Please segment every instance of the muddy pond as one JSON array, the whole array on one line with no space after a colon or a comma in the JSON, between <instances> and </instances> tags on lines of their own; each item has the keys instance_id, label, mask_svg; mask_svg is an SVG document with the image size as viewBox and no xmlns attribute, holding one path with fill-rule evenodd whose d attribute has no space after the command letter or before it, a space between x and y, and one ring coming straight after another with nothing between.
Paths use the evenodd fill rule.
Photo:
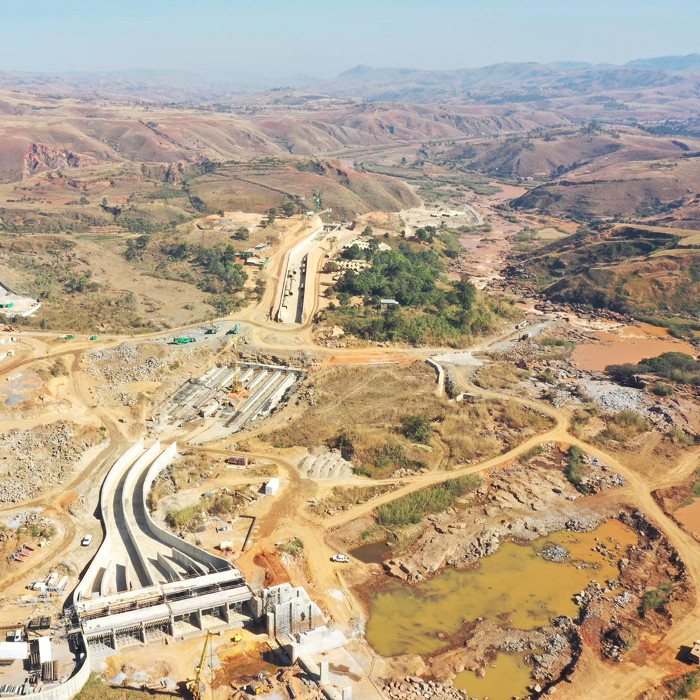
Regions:
<instances>
[{"instance_id":1,"label":"muddy pond","mask_svg":"<svg viewBox=\"0 0 700 700\"><path fill-rule=\"evenodd\" d=\"M510 700L514 697L523 697L527 695L527 687L532 684L530 669L520 657L507 654L498 654L495 662L486 666L486 674L480 678L474 671L464 671L458 673L453 682L456 688L467 691L470 697L485 698L492 700Z\"/></svg>"},{"instance_id":2,"label":"muddy pond","mask_svg":"<svg viewBox=\"0 0 700 700\"><path fill-rule=\"evenodd\" d=\"M488 618L505 627L527 630L548 624L552 618L563 615L576 617L578 609L572 597L594 580L605 586L606 580L618 578L617 561L625 555L628 546L638 542L637 534L618 520L610 520L588 533L560 531L526 544L503 542L496 553L481 560L476 568L465 570L447 569L431 580L412 585L393 580L371 598L366 638L377 652L384 656L407 654L427 655L446 647L448 643L437 636L457 634L466 623L480 618ZM507 674L496 674L504 681L500 692L494 692L481 678L478 685L491 700L521 694L527 668L515 672L515 657L505 656L496 663L510 668ZM544 559L540 553L547 545L562 545L570 554L562 564ZM461 684L476 678L473 674L464 673L456 681ZM608 555L592 550L596 545L604 545ZM470 696L483 692L469 686Z\"/></svg>"},{"instance_id":3,"label":"muddy pond","mask_svg":"<svg viewBox=\"0 0 700 700\"><path fill-rule=\"evenodd\" d=\"M674 512L674 516L678 521L684 525L687 530L691 532L700 533L700 498L695 498L687 505L683 506Z\"/></svg>"},{"instance_id":4,"label":"muddy pond","mask_svg":"<svg viewBox=\"0 0 700 700\"><path fill-rule=\"evenodd\" d=\"M582 369L592 371L602 371L609 364L637 363L646 357L654 357L667 352L682 352L693 355L697 353L690 343L676 339L669 335L667 329L644 324L636 326L627 326L596 332L601 343L585 343L577 346L573 352L572 358Z\"/></svg>"}]
</instances>

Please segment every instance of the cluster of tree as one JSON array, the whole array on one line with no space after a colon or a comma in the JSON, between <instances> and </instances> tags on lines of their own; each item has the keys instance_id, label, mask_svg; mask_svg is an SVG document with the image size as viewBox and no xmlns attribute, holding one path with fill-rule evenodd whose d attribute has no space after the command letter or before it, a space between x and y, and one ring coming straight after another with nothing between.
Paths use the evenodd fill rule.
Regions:
<instances>
[{"instance_id":1,"label":"cluster of tree","mask_svg":"<svg viewBox=\"0 0 700 700\"><path fill-rule=\"evenodd\" d=\"M330 307L334 322L339 323L354 335L377 341L401 341L415 344L431 341L455 342L464 335L478 335L494 328L496 318L492 308L481 300L475 288L466 278L451 283L445 276L440 252L431 248L414 249L406 243L401 243L397 250L378 251L376 243L361 252L372 261L372 266L358 272L347 270L333 286L341 308ZM399 301L399 308L379 314L381 297ZM363 298L363 307L350 306L350 298L358 296ZM348 255L357 254L350 247Z\"/></svg>"},{"instance_id":2,"label":"cluster of tree","mask_svg":"<svg viewBox=\"0 0 700 700\"><path fill-rule=\"evenodd\" d=\"M628 363L616 365L609 365L604 369L613 381L623 385L636 386L638 375L649 374L680 384L700 385L700 363L691 356L680 352L668 352L653 358L646 358L637 364ZM668 391L662 387L656 392L660 395L668 395Z\"/></svg>"},{"instance_id":3,"label":"cluster of tree","mask_svg":"<svg viewBox=\"0 0 700 700\"><path fill-rule=\"evenodd\" d=\"M225 293L229 294L241 291L248 276L242 266L237 262L238 254L232 245L213 247L209 248L199 245L190 245L187 241L176 244L166 244L162 246L162 252L170 259L174 261L187 261L201 269L209 278L198 285L205 291L217 294Z\"/></svg>"}]
</instances>

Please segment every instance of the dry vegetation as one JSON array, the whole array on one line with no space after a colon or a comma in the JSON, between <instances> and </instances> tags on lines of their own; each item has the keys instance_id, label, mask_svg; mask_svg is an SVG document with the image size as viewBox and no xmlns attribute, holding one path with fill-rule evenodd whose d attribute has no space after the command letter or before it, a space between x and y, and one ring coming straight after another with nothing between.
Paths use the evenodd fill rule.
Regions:
<instances>
[{"instance_id":1,"label":"dry vegetation","mask_svg":"<svg viewBox=\"0 0 700 700\"><path fill-rule=\"evenodd\" d=\"M507 389L512 389L522 380L527 377L527 372L519 369L506 362L492 362L479 369L474 378L474 383L481 388L494 390Z\"/></svg>"},{"instance_id":2,"label":"dry vegetation","mask_svg":"<svg viewBox=\"0 0 700 700\"><path fill-rule=\"evenodd\" d=\"M455 405L444 417L437 427L441 440L448 446L453 463L457 464L487 458L516 446L530 435L546 430L552 423L550 419L512 401L504 403L493 401L486 401L480 403Z\"/></svg>"},{"instance_id":3,"label":"dry vegetation","mask_svg":"<svg viewBox=\"0 0 700 700\"><path fill-rule=\"evenodd\" d=\"M395 488L392 484L384 486L354 487L338 487L333 489L323 498L314 503L309 509L316 514L328 514L364 503Z\"/></svg>"},{"instance_id":4,"label":"dry vegetation","mask_svg":"<svg viewBox=\"0 0 700 700\"><path fill-rule=\"evenodd\" d=\"M325 444L342 450L352 461L357 472L377 478L387 476L401 468L410 470L448 466L494 455L511 448L530 435L550 427L549 419L513 402L501 403L492 400L474 404L455 404L435 396L433 371L421 362L405 366L350 366L325 369L312 376L308 390L308 406L294 414L286 425L267 434L262 438L281 448Z\"/></svg>"}]
</instances>

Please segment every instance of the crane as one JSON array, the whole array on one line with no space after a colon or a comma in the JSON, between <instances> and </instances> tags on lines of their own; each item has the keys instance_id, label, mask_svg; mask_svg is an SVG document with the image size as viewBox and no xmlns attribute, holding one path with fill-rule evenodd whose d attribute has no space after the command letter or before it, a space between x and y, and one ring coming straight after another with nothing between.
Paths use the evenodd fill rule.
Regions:
<instances>
[{"instance_id":1,"label":"crane","mask_svg":"<svg viewBox=\"0 0 700 700\"><path fill-rule=\"evenodd\" d=\"M199 662L195 669L195 674L194 678L187 681L186 686L193 700L202 700L205 687L201 680L201 675L206 659L206 655L211 639L212 634L211 631L207 631L207 633Z\"/></svg>"}]
</instances>

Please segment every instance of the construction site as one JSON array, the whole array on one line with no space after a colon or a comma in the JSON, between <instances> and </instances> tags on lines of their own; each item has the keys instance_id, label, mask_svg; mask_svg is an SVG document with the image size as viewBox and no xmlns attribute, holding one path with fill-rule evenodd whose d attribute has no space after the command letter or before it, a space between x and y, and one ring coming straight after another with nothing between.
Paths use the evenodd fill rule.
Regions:
<instances>
[{"instance_id":1,"label":"construction site","mask_svg":"<svg viewBox=\"0 0 700 700\"><path fill-rule=\"evenodd\" d=\"M303 588L284 584L253 591L237 567L228 560L189 543L157 525L149 511L149 496L154 480L177 456L176 442L164 447L156 440L148 447L140 440L118 455L100 488L99 514L104 538L63 612L61 626L50 626L50 617L12 630L7 642L0 642L0 661L3 667L0 697L36 694L53 699L71 698L83 685L90 670L100 668L110 656L140 645L158 644L204 637L205 652L213 634L220 635L226 630L262 630L273 643L279 658L316 676L319 688L329 684L328 667L316 664L311 657L343 646L348 642L342 633L328 631L326 616ZM45 581L33 584L42 588L42 594L64 591L69 578L54 573ZM192 698L200 697L200 675L204 664L202 660L188 686ZM328 686L326 697L349 698L350 694L339 692ZM251 694L260 694L254 689L273 687L272 680L247 688ZM282 687L292 688L292 678L285 677ZM236 631L231 639L239 642L241 634ZM297 697L292 689L288 697Z\"/></svg>"},{"instance_id":2,"label":"construction site","mask_svg":"<svg viewBox=\"0 0 700 700\"><path fill-rule=\"evenodd\" d=\"M452 348L376 341L325 322L316 312L337 297L327 295L333 275L364 271L378 262L354 249L388 252L403 244L428 253L429 241L414 240L413 227L493 225L494 241L512 225L481 198L472 209L446 203L405 210L380 229L381 218L358 215L358 225L298 221L287 238L261 230L252 235L270 238L268 264L247 285L247 305L195 316L167 328L148 326L133 334L96 330L81 335L58 325L4 328L0 350L16 351L0 364L4 396L0 457L4 482L0 544L3 553L0 658L0 698L33 695L51 700L121 700L155 695L220 700L266 695L275 700L379 700L541 697L671 700L666 680L696 673L699 554L697 550L697 393L677 383L666 397L652 391L665 385L646 375L649 386L618 386L603 374L613 349L620 362L634 362L662 351L694 353L692 345L659 330L529 298L510 305L499 325ZM414 312L390 292L377 295L377 322ZM359 293L343 303L350 312L364 303ZM491 259L480 249L473 255L488 268ZM632 342L643 344L638 356L628 355Z\"/></svg>"},{"instance_id":3,"label":"construction site","mask_svg":"<svg viewBox=\"0 0 700 700\"><path fill-rule=\"evenodd\" d=\"M216 419L229 434L237 433L251 422L266 417L279 405L301 374L301 370L289 367L245 362L237 362L234 366L212 367L199 378L189 380L182 385L162 411L160 417L163 422L184 423L197 417Z\"/></svg>"}]
</instances>

